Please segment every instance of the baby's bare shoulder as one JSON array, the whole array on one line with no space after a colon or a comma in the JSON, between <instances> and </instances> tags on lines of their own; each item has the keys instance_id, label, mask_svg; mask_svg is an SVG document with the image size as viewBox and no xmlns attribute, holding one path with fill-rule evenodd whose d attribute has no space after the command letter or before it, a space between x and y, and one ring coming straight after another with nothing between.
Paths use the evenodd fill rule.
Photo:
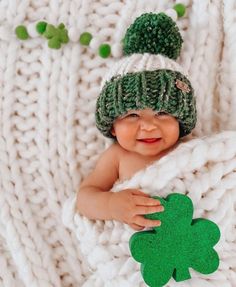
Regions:
<instances>
[{"instance_id":1,"label":"baby's bare shoulder","mask_svg":"<svg viewBox=\"0 0 236 287\"><path fill-rule=\"evenodd\" d=\"M104 167L105 168L113 169L114 166L117 170L118 169L121 156L121 149L118 144L114 143L101 154L96 164L95 169L100 169Z\"/></svg>"},{"instance_id":2,"label":"baby's bare shoulder","mask_svg":"<svg viewBox=\"0 0 236 287\"><path fill-rule=\"evenodd\" d=\"M105 167L111 171L111 170L116 169L116 170L119 174L119 171L120 163L124 161L125 156L125 152L121 146L117 143L113 143L110 147L105 150L100 156L97 162L95 169L99 169Z\"/></svg>"},{"instance_id":3,"label":"baby's bare shoulder","mask_svg":"<svg viewBox=\"0 0 236 287\"><path fill-rule=\"evenodd\" d=\"M118 143L113 143L112 145L103 152L102 157L111 157L111 156L116 159L119 160L119 159L122 155L123 154L123 150Z\"/></svg>"},{"instance_id":4,"label":"baby's bare shoulder","mask_svg":"<svg viewBox=\"0 0 236 287\"><path fill-rule=\"evenodd\" d=\"M114 183L119 177L119 147L118 147L114 144L111 146L102 153L97 162L94 169L93 170L85 179L82 183L80 187L95 186L103 190L110 190Z\"/></svg>"}]
</instances>

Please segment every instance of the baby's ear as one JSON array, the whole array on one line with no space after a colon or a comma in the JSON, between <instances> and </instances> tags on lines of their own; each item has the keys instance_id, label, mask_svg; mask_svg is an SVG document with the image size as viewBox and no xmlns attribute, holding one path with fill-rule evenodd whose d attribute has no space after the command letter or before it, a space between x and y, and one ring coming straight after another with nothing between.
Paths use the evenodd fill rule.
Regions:
<instances>
[{"instance_id":1,"label":"baby's ear","mask_svg":"<svg viewBox=\"0 0 236 287\"><path fill-rule=\"evenodd\" d=\"M116 137L116 135L115 131L114 126L112 126L111 131L110 131L113 136Z\"/></svg>"},{"instance_id":2,"label":"baby's ear","mask_svg":"<svg viewBox=\"0 0 236 287\"><path fill-rule=\"evenodd\" d=\"M185 136L184 130L180 122L179 123L179 138L180 138L184 136Z\"/></svg>"}]
</instances>

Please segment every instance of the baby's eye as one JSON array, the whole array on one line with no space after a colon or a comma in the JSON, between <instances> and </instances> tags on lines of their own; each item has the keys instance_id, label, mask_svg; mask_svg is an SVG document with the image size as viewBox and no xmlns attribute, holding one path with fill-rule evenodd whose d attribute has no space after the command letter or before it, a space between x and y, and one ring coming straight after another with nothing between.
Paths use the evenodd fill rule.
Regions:
<instances>
[{"instance_id":1,"label":"baby's eye","mask_svg":"<svg viewBox=\"0 0 236 287\"><path fill-rule=\"evenodd\" d=\"M159 112L158 113L157 111L156 116L160 117L158 116L167 116L168 114L168 113L161 111Z\"/></svg>"},{"instance_id":2,"label":"baby's eye","mask_svg":"<svg viewBox=\"0 0 236 287\"><path fill-rule=\"evenodd\" d=\"M136 113L130 113L129 115L128 113L126 117L135 118L135 117L139 117L140 116Z\"/></svg>"}]
</instances>

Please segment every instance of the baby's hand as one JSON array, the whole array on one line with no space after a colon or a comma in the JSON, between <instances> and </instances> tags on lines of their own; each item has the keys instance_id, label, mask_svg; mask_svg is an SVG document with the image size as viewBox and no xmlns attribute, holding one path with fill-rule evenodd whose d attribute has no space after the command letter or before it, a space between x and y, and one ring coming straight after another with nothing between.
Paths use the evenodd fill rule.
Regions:
<instances>
[{"instance_id":1,"label":"baby's hand","mask_svg":"<svg viewBox=\"0 0 236 287\"><path fill-rule=\"evenodd\" d=\"M128 224L132 228L136 230L141 230L147 227L151 227L158 226L162 223L158 220L153 220L147 219L142 215L158 212L160 212L164 210L163 206L161 206L160 201L152 198L148 195L144 193L139 190L133 189L126 189L116 193L111 193L111 195L109 203L109 207L112 219Z\"/></svg>"}]
</instances>

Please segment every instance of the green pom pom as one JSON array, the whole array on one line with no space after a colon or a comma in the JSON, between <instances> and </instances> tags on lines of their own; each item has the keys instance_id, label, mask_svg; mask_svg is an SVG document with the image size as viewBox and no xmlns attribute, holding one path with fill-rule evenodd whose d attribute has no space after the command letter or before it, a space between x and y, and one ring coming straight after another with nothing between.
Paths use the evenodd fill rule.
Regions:
<instances>
[{"instance_id":1,"label":"green pom pom","mask_svg":"<svg viewBox=\"0 0 236 287\"><path fill-rule=\"evenodd\" d=\"M43 21L39 22L36 24L36 30L39 34L43 34L45 32L47 25L47 23Z\"/></svg>"},{"instance_id":2,"label":"green pom pom","mask_svg":"<svg viewBox=\"0 0 236 287\"><path fill-rule=\"evenodd\" d=\"M99 54L102 58L106 58L110 56L111 52L111 48L109 44L101 44L99 47Z\"/></svg>"},{"instance_id":3,"label":"green pom pom","mask_svg":"<svg viewBox=\"0 0 236 287\"><path fill-rule=\"evenodd\" d=\"M29 37L29 33L28 35L27 29L24 25L20 25L16 27L15 32L16 35L19 39L24 40L28 39Z\"/></svg>"},{"instance_id":4,"label":"green pom pom","mask_svg":"<svg viewBox=\"0 0 236 287\"><path fill-rule=\"evenodd\" d=\"M163 13L156 14L152 13L145 13L136 19L134 23L129 27L126 33L124 40L123 51L125 55L128 55L136 53L140 53L161 54L175 60L179 56L183 40L176 24L170 17Z\"/></svg>"},{"instance_id":5,"label":"green pom pom","mask_svg":"<svg viewBox=\"0 0 236 287\"><path fill-rule=\"evenodd\" d=\"M184 4L180 3L176 4L173 8L177 13L178 17L183 17L186 11L186 8Z\"/></svg>"},{"instance_id":6,"label":"green pom pom","mask_svg":"<svg viewBox=\"0 0 236 287\"><path fill-rule=\"evenodd\" d=\"M92 36L89 32L85 32L81 34L80 37L79 41L81 45L89 46L87 45L89 45L91 40L92 40Z\"/></svg>"}]
</instances>

